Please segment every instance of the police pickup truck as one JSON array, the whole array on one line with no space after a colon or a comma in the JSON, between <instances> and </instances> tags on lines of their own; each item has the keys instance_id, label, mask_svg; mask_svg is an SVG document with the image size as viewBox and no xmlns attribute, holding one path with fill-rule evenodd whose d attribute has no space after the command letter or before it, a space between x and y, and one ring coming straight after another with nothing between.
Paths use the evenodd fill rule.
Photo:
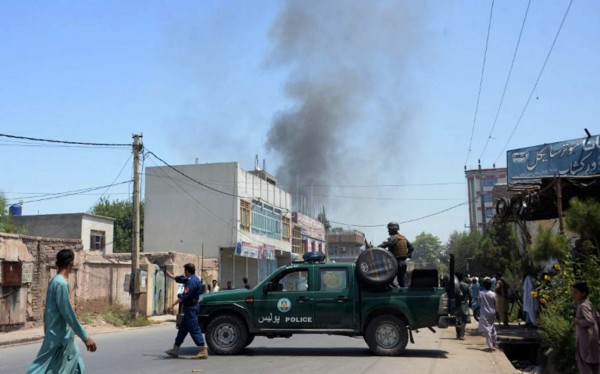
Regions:
<instances>
[{"instance_id":1,"label":"police pickup truck","mask_svg":"<svg viewBox=\"0 0 600 374\"><path fill-rule=\"evenodd\" d=\"M414 343L412 331L423 328L447 327L448 299L445 289L438 287L437 271L426 281L415 282L415 271L409 288L379 287L368 286L357 277L357 265L353 263L325 263L323 254L316 252L304 257L305 261L292 263L277 270L252 290L236 290L205 294L200 297L199 321L205 334L207 343L212 352L219 355L234 355L250 345L256 335L271 338L288 338L294 334L322 334L351 336L363 336L373 354L390 356L402 354L409 340Z\"/></svg>"}]
</instances>

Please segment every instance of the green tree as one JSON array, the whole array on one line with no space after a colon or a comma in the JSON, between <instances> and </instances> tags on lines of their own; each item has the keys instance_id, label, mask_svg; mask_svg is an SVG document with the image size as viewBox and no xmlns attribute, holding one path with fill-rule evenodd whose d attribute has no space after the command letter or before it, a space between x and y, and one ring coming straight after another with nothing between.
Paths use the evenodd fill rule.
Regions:
<instances>
[{"instance_id":1,"label":"green tree","mask_svg":"<svg viewBox=\"0 0 600 374\"><path fill-rule=\"evenodd\" d=\"M532 247L531 248L532 259L535 261L546 261L554 259L559 261L564 260L568 253L568 240L565 236L555 232L550 229L546 229L540 225Z\"/></svg>"},{"instance_id":2,"label":"green tree","mask_svg":"<svg viewBox=\"0 0 600 374\"><path fill-rule=\"evenodd\" d=\"M507 273L507 269L514 273L517 269L517 261L519 257L518 241L514 231L510 223L497 223L488 227L488 231L481 239L479 247L473 258L473 268L472 273L480 275L492 275L499 271Z\"/></svg>"},{"instance_id":3,"label":"green tree","mask_svg":"<svg viewBox=\"0 0 600 374\"><path fill-rule=\"evenodd\" d=\"M118 253L131 252L133 236L133 203L130 201L117 199L112 201L104 197L90 210L91 214L115 218L113 251ZM143 251L143 234L144 212L144 205L142 201L140 204L140 250Z\"/></svg>"},{"instance_id":4,"label":"green tree","mask_svg":"<svg viewBox=\"0 0 600 374\"><path fill-rule=\"evenodd\" d=\"M436 267L440 272L444 272L447 268L446 260L446 251L439 238L429 233L421 232L411 244L414 246L414 252L412 257L412 261L416 262L419 267Z\"/></svg>"},{"instance_id":5,"label":"green tree","mask_svg":"<svg viewBox=\"0 0 600 374\"><path fill-rule=\"evenodd\" d=\"M446 252L455 254L455 268L457 272L469 273L473 273L475 262L475 257L479 250L482 237L482 235L479 231L475 230L470 232L462 232L454 231L450 236L446 246Z\"/></svg>"},{"instance_id":6,"label":"green tree","mask_svg":"<svg viewBox=\"0 0 600 374\"><path fill-rule=\"evenodd\" d=\"M600 202L595 199L590 199L582 200L576 197L569 201L570 206L565 215L567 226L578 233L581 237L581 245L585 246L587 241L596 248L596 255L600 256Z\"/></svg>"},{"instance_id":7,"label":"green tree","mask_svg":"<svg viewBox=\"0 0 600 374\"><path fill-rule=\"evenodd\" d=\"M0 232L22 234L26 232L21 228L11 223L10 216L8 210L8 203L6 198L4 194L0 192Z\"/></svg>"}]
</instances>

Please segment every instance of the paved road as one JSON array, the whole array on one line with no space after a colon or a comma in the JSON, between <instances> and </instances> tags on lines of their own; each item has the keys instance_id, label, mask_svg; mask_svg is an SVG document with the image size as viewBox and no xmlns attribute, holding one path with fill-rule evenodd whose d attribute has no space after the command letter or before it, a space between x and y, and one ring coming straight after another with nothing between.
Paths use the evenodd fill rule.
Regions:
<instances>
[{"instance_id":1,"label":"paved road","mask_svg":"<svg viewBox=\"0 0 600 374\"><path fill-rule=\"evenodd\" d=\"M372 357L363 339L320 335L298 335L288 339L268 339L259 337L239 355L230 357L212 356L205 361L166 358L163 351L171 347L176 331L173 325L168 325L124 331L94 336L99 350L95 353L84 352L86 372L95 374L140 373L278 373L321 373L334 374L395 372L400 373L447 373L456 374L460 369L482 373L510 373L506 366L498 366L498 355L481 352L481 337L474 337L472 342L460 342L452 339L452 331L448 330L434 334L426 329L415 335L416 345L410 344L403 357ZM42 342L33 344L0 349L0 374L23 373L38 351ZM188 336L181 350L182 355L192 355L197 351ZM82 352L85 347L79 342Z\"/></svg>"}]
</instances>

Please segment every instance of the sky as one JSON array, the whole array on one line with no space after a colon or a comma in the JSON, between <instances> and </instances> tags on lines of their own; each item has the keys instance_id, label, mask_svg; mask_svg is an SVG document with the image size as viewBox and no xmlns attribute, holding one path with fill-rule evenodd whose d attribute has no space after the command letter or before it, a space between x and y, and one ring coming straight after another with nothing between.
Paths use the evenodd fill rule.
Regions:
<instances>
[{"instance_id":1,"label":"sky","mask_svg":"<svg viewBox=\"0 0 600 374\"><path fill-rule=\"evenodd\" d=\"M569 0L546 1L532 0L503 104L490 138L528 1L496 1L489 24L491 1L252 1L203 1L4 2L0 8L0 133L40 138L97 143L131 143L132 133L142 133L145 147L173 165L236 161L248 171L254 168L255 154L266 161L267 171L280 177L280 184L292 192L298 184L311 193L308 204L315 212L324 204L329 219L337 225L362 230L373 243L385 239L387 221L401 221L401 231L411 240L422 231L432 233L445 242L453 231L468 230L467 206L460 206L429 218L404 223L467 202L464 167L506 166L505 150L583 137L585 127L593 134L600 134L600 3L592 0L574 0L537 86L511 141L506 144L525 106L569 4ZM36 201L38 195L79 190L127 181L132 178L131 149L127 147L70 147L0 138L0 188L11 204L23 200L23 214L44 214L87 211L103 196L113 199L129 199L131 183L55 199ZM490 31L476 122L475 115L488 27ZM160 163L147 156L144 167Z\"/></svg>"}]
</instances>

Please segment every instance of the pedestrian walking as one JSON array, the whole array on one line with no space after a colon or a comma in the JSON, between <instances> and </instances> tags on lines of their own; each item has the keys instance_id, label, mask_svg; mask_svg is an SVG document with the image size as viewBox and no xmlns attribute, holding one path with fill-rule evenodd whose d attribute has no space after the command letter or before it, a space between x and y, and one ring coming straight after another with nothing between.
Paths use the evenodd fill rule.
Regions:
<instances>
[{"instance_id":1,"label":"pedestrian walking","mask_svg":"<svg viewBox=\"0 0 600 374\"><path fill-rule=\"evenodd\" d=\"M456 296L456 305L455 309L456 323L455 330L456 328L456 337L460 340L464 340L466 329L466 325L468 322L469 317L469 313L468 308L471 303L471 299L470 292L468 285L466 284L464 275L458 272L457 277L460 281L459 288L460 292Z\"/></svg>"},{"instance_id":2,"label":"pedestrian walking","mask_svg":"<svg viewBox=\"0 0 600 374\"><path fill-rule=\"evenodd\" d=\"M175 306L181 303L183 307L184 314L183 319L179 327L173 348L164 352L173 357L178 357L180 347L186 337L189 333L194 342L199 348L198 353L191 359L204 359L208 358L208 353L204 338L198 322L199 303L199 298L203 288L202 282L195 274L195 264L189 263L184 266L184 275L180 276L175 276L167 270L166 275L177 282L185 285L184 291L177 295L177 299L168 309L170 314Z\"/></svg>"},{"instance_id":3,"label":"pedestrian walking","mask_svg":"<svg viewBox=\"0 0 600 374\"><path fill-rule=\"evenodd\" d=\"M48 287L44 312L44 340L36 358L27 370L27 374L60 373L84 373L85 369L74 335L78 336L85 344L88 351L95 352L97 348L94 341L80 324L70 302L68 281L70 272L74 265L74 251L67 249L63 249L56 254L57 275L53 277Z\"/></svg>"},{"instance_id":4,"label":"pedestrian walking","mask_svg":"<svg viewBox=\"0 0 600 374\"><path fill-rule=\"evenodd\" d=\"M492 289L492 282L490 277L484 278L482 284L484 289L480 292L478 301L479 307L479 331L483 333L486 339L487 351L491 352L495 350L497 335L495 326L496 312L496 296Z\"/></svg>"},{"instance_id":5,"label":"pedestrian walking","mask_svg":"<svg viewBox=\"0 0 600 374\"><path fill-rule=\"evenodd\" d=\"M589 289L587 284L583 282L573 283L573 299L578 305L575 318L572 320L575 327L576 337L576 358L580 374L599 374L600 352L599 332L597 323L598 313L588 298L589 293Z\"/></svg>"},{"instance_id":6,"label":"pedestrian walking","mask_svg":"<svg viewBox=\"0 0 600 374\"><path fill-rule=\"evenodd\" d=\"M211 292L219 292L220 290L220 288L217 280L215 279L213 279L212 282L212 289L213 291Z\"/></svg>"}]
</instances>

